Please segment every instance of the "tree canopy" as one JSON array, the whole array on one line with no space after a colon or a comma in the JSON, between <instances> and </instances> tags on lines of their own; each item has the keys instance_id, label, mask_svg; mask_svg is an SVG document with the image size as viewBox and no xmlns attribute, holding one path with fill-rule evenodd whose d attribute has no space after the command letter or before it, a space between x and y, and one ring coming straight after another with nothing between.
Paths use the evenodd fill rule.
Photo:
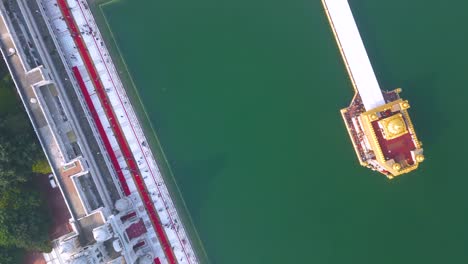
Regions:
<instances>
[{"instance_id":1,"label":"tree canopy","mask_svg":"<svg viewBox=\"0 0 468 264\"><path fill-rule=\"evenodd\" d=\"M32 166L32 170L34 173L43 174L48 174L52 173L51 167L46 159L39 159L39 160L35 162Z\"/></svg>"},{"instance_id":2,"label":"tree canopy","mask_svg":"<svg viewBox=\"0 0 468 264\"><path fill-rule=\"evenodd\" d=\"M4 62L0 61L0 68L0 198L0 263L4 264L15 263L20 263L21 253L27 250L50 251L50 242L48 236L48 229L50 220L47 208L35 184L34 177L49 170L47 162L21 103L16 94L15 89L5 68Z\"/></svg>"}]
</instances>

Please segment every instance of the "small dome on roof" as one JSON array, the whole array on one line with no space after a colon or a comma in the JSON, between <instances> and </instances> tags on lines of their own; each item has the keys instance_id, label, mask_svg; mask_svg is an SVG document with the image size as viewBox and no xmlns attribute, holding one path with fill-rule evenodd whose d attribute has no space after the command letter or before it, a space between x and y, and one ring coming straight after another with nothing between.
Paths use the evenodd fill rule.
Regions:
<instances>
[{"instance_id":1,"label":"small dome on roof","mask_svg":"<svg viewBox=\"0 0 468 264\"><path fill-rule=\"evenodd\" d=\"M121 212L127 210L130 206L131 205L129 200L127 198L123 198L118 200L117 200L115 204L115 208L119 211Z\"/></svg>"},{"instance_id":2,"label":"small dome on roof","mask_svg":"<svg viewBox=\"0 0 468 264\"><path fill-rule=\"evenodd\" d=\"M423 154L419 154L417 155L416 156L416 161L419 162L423 162L425 158Z\"/></svg>"},{"instance_id":3,"label":"small dome on roof","mask_svg":"<svg viewBox=\"0 0 468 264\"><path fill-rule=\"evenodd\" d=\"M102 227L95 228L93 231L93 235L94 239L98 242L103 242L109 239L111 236L106 226L100 226Z\"/></svg>"},{"instance_id":4,"label":"small dome on roof","mask_svg":"<svg viewBox=\"0 0 468 264\"><path fill-rule=\"evenodd\" d=\"M122 251L122 247L121 243L119 239L117 239L112 242L113 247L116 252L120 252Z\"/></svg>"}]
</instances>

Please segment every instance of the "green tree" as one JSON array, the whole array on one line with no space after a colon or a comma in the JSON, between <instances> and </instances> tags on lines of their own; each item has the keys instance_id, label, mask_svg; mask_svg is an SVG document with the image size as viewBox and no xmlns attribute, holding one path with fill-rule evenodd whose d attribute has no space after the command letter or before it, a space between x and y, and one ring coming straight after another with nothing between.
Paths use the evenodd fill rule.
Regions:
<instances>
[{"instance_id":1,"label":"green tree","mask_svg":"<svg viewBox=\"0 0 468 264\"><path fill-rule=\"evenodd\" d=\"M38 174L50 170L36 137L22 106L15 92L13 84L5 71L4 65L0 62L0 109L0 260L0 264L19 263L24 250L50 251L51 249L48 233L50 219L44 203L32 179ZM33 166L36 172L32 172Z\"/></svg>"},{"instance_id":2,"label":"green tree","mask_svg":"<svg viewBox=\"0 0 468 264\"><path fill-rule=\"evenodd\" d=\"M35 162L32 167L32 171L35 173L42 174L48 174L52 173L51 167L46 159L42 159Z\"/></svg>"},{"instance_id":3,"label":"green tree","mask_svg":"<svg viewBox=\"0 0 468 264\"><path fill-rule=\"evenodd\" d=\"M28 249L33 249L41 251L51 251L47 232L43 231L48 229L48 217L38 193L33 191L25 193L19 188L11 188L2 192L0 199L0 245L11 246Z\"/></svg>"},{"instance_id":4,"label":"green tree","mask_svg":"<svg viewBox=\"0 0 468 264\"><path fill-rule=\"evenodd\" d=\"M20 183L25 183L30 180L32 175L31 170L31 165L38 159L44 159L42 154L38 145L30 134L30 132L14 133L9 129L7 125L0 121L0 190L3 188L8 188L10 185Z\"/></svg>"},{"instance_id":5,"label":"green tree","mask_svg":"<svg viewBox=\"0 0 468 264\"><path fill-rule=\"evenodd\" d=\"M0 263L5 264L13 264L15 259L13 258L15 257L11 255L13 254L10 254L12 250L8 248L0 247Z\"/></svg>"},{"instance_id":6,"label":"green tree","mask_svg":"<svg viewBox=\"0 0 468 264\"><path fill-rule=\"evenodd\" d=\"M18 249L19 248L6 247L0 246L0 263L3 264L19 264L24 254L24 250Z\"/></svg>"}]
</instances>

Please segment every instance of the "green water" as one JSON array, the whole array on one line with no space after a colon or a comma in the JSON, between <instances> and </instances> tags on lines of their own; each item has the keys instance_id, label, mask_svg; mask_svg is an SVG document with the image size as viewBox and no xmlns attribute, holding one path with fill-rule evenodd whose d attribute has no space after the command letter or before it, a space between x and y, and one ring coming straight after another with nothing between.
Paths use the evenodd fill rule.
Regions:
<instances>
[{"instance_id":1,"label":"green water","mask_svg":"<svg viewBox=\"0 0 468 264\"><path fill-rule=\"evenodd\" d=\"M153 125L157 132L202 242L212 263L232 264L295 263L426 263L468 263L468 180L464 165L468 143L466 139L467 120L465 111L468 94L468 31L467 2L455 1L450 4L437 0L350 1L380 83L384 89L403 88L403 96L412 103L411 114L420 138L424 143L427 160L417 172L392 181L359 166L338 111L352 99L352 89L319 1L307 0L223 0L173 1L153 0L122 0L103 8Z\"/></svg>"}]
</instances>

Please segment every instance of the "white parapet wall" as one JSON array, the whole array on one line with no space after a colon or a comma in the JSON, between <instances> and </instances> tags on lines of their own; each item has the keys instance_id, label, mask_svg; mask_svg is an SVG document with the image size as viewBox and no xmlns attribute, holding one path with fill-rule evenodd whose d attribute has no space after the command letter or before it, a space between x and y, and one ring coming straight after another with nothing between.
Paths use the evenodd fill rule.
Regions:
<instances>
[{"instance_id":1,"label":"white parapet wall","mask_svg":"<svg viewBox=\"0 0 468 264\"><path fill-rule=\"evenodd\" d=\"M145 185L159 217L160 223L169 242L177 262L191 264L199 263L187 233L170 195L153 154L147 144L146 138L121 81L97 26L85 0L65 0L74 22L81 32L80 36L83 40L90 57L105 90L114 113L138 167ZM44 16L51 30L52 36L57 44L59 52L63 57L69 69L76 67L82 76L84 84L97 111L98 117L104 128L104 132L109 139L112 149L116 155L122 172L129 187L135 207L143 209L143 203L121 150L102 104L95 91L96 89L86 68L82 57L75 44L70 31L64 19L56 0L37 0ZM147 230L144 236L149 245L153 250L153 257L159 257L161 263L168 263L159 243L155 230L150 223L149 214L144 210L138 210L138 216L144 220Z\"/></svg>"},{"instance_id":2,"label":"white parapet wall","mask_svg":"<svg viewBox=\"0 0 468 264\"><path fill-rule=\"evenodd\" d=\"M383 96L359 32L349 5L347 0L322 0L325 9L337 42L354 86L358 92L366 109L369 110L385 104Z\"/></svg>"}]
</instances>

